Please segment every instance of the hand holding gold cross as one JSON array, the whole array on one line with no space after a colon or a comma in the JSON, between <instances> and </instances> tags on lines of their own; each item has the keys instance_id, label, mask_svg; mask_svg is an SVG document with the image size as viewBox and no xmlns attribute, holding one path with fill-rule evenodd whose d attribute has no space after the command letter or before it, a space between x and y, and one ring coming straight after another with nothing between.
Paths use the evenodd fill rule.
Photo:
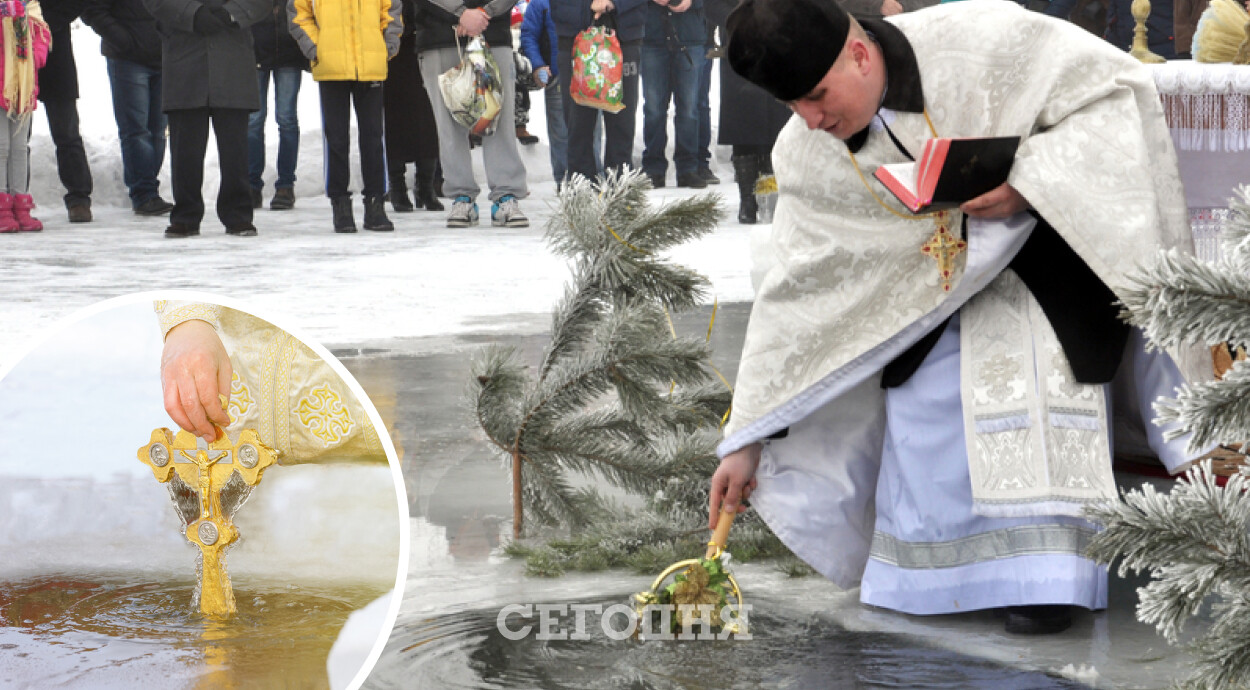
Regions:
<instances>
[{"instance_id":1,"label":"hand holding gold cross","mask_svg":"<svg viewBox=\"0 0 1250 690\"><path fill-rule=\"evenodd\" d=\"M184 486L198 494L198 512L194 515L182 510L186 538L200 549L202 558L198 598L200 611L207 617L218 619L230 618L236 611L235 601L223 558L226 548L240 537L231 519L239 500L223 510L222 493L236 472L246 488L259 483L266 468L276 463L278 453L261 442L256 432L250 429L240 432L237 442L232 442L224 432L211 444L182 429L175 435L167 428L153 430L149 444L138 449L138 459L149 467L158 481L168 483L176 476Z\"/></svg>"}]
</instances>

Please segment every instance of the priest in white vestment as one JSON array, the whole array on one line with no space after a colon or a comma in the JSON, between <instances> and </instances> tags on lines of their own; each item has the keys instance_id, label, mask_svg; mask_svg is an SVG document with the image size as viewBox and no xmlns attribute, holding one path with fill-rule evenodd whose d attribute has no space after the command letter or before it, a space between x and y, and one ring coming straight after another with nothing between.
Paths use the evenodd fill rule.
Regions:
<instances>
[{"instance_id":1,"label":"priest in white vestment","mask_svg":"<svg viewBox=\"0 0 1250 690\"><path fill-rule=\"evenodd\" d=\"M773 152L780 197L768 247L772 260L758 287L712 493L712 516L745 496L789 548L841 587L860 586L864 603L920 615L1006 607L1009 632L1056 633L1070 623L1070 607L1105 608L1108 574L1081 554L1096 526L1082 518L1085 507L1116 497L1111 469L1113 417L1128 414L1152 450L1172 472L1186 464L1185 439L1167 442L1149 420L1153 398L1173 391L1202 361L1188 353L1146 353L1142 337L1117 319L1116 295L1128 271L1163 249L1191 243L1173 148L1152 79L1142 65L1079 28L998 0L968 0L881 20L855 21L831 0L743 0L728 22L727 56L733 68L795 110ZM1007 183L942 215L911 215L871 174L881 164L907 162L930 137L1020 136L1021 142Z\"/></svg>"}]
</instances>

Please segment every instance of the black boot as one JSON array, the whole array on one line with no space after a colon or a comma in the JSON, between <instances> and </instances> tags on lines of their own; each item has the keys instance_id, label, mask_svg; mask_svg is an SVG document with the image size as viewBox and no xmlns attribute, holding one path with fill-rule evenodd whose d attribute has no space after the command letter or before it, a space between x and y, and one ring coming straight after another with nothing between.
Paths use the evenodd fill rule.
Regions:
<instances>
[{"instance_id":1,"label":"black boot","mask_svg":"<svg viewBox=\"0 0 1250 690\"><path fill-rule=\"evenodd\" d=\"M444 205L438 200L438 196L435 191L434 180L438 165L437 159L422 159L417 162L416 169L416 185L415 192L416 202L429 211L444 211Z\"/></svg>"},{"instance_id":2,"label":"black boot","mask_svg":"<svg viewBox=\"0 0 1250 690\"><path fill-rule=\"evenodd\" d=\"M1009 633L1024 635L1035 635L1054 634L1064 631L1072 625L1072 612L1074 607L1065 605L1031 605L1023 606L1007 607L1006 612L1005 630Z\"/></svg>"},{"instance_id":3,"label":"black boot","mask_svg":"<svg viewBox=\"0 0 1250 690\"><path fill-rule=\"evenodd\" d=\"M738 215L739 224L755 224L757 220L758 205L755 195L755 186L760 170L760 162L758 156L751 154L745 155L736 155L732 157L734 168L740 196L740 205Z\"/></svg>"},{"instance_id":4,"label":"black boot","mask_svg":"<svg viewBox=\"0 0 1250 690\"><path fill-rule=\"evenodd\" d=\"M336 233L355 233L357 230L353 216L351 196L346 196L331 198L333 217L334 229Z\"/></svg>"},{"instance_id":5,"label":"black boot","mask_svg":"<svg viewBox=\"0 0 1250 690\"><path fill-rule=\"evenodd\" d=\"M399 212L412 212L414 208L412 201L408 198L405 179L405 169L402 167L397 169L393 169L389 171L389 188L388 196L394 211Z\"/></svg>"},{"instance_id":6,"label":"black boot","mask_svg":"<svg viewBox=\"0 0 1250 690\"><path fill-rule=\"evenodd\" d=\"M394 227L392 223L387 217L385 213L384 202L382 197L368 197L364 198L365 213L363 226L366 230L377 231L393 231Z\"/></svg>"}]
</instances>

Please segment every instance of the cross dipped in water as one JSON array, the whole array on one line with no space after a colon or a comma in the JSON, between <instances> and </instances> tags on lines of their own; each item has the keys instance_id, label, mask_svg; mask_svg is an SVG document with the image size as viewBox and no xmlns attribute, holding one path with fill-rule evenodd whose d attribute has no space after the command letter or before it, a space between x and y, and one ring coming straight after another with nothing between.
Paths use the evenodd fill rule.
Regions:
<instances>
[{"instance_id":1,"label":"cross dipped in water","mask_svg":"<svg viewBox=\"0 0 1250 690\"><path fill-rule=\"evenodd\" d=\"M223 508L222 493L236 472L247 488L260 483L264 469L276 463L278 453L262 443L254 429L243 430L235 443L222 431L211 444L183 429L175 435L167 428L153 430L149 444L138 449L138 460L149 466L158 481L166 484L176 476L198 494L198 515L183 514L186 538L200 549L202 560L200 571L199 602L201 613L213 619L227 619L235 613L236 607L231 584L225 569L224 550L240 537L231 519L240 502Z\"/></svg>"}]
</instances>

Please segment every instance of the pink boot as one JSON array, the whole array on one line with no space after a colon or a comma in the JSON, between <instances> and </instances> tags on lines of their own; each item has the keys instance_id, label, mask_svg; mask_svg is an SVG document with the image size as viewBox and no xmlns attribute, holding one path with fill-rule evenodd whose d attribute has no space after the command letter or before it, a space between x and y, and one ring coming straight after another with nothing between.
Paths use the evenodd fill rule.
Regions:
<instances>
[{"instance_id":1,"label":"pink boot","mask_svg":"<svg viewBox=\"0 0 1250 690\"><path fill-rule=\"evenodd\" d=\"M33 198L28 194L16 194L12 195L13 201L13 213L20 227L20 231L29 232L35 232L43 230L42 222L30 216L30 212L35 206Z\"/></svg>"},{"instance_id":2,"label":"pink boot","mask_svg":"<svg viewBox=\"0 0 1250 690\"><path fill-rule=\"evenodd\" d=\"M0 193L0 233L7 233L20 231L21 227L14 215L13 209L14 201L14 197L8 194Z\"/></svg>"}]
</instances>

